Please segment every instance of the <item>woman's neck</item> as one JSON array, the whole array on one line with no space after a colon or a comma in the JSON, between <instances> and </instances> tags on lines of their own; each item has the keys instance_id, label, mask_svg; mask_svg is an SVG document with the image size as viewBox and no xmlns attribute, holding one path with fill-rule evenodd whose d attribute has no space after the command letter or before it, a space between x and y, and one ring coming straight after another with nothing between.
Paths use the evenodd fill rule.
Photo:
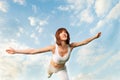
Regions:
<instances>
[{"instance_id":1,"label":"woman's neck","mask_svg":"<svg viewBox=\"0 0 120 80\"><path fill-rule=\"evenodd\" d=\"M64 48L64 47L68 46L67 45L65 41L62 41L60 46Z\"/></svg>"}]
</instances>

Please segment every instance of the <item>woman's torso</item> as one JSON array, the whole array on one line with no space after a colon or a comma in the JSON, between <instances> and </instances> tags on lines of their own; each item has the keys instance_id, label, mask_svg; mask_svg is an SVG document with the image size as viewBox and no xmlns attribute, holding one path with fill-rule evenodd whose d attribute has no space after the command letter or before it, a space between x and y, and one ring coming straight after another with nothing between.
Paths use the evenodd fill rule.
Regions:
<instances>
[{"instance_id":1,"label":"woman's torso","mask_svg":"<svg viewBox=\"0 0 120 80\"><path fill-rule=\"evenodd\" d=\"M53 49L53 54L52 58L50 62L50 64L57 68L61 68L65 66L65 63L69 60L70 54L72 49L71 49L70 45L67 45L67 47L63 49L61 48L56 44L54 50Z\"/></svg>"}]
</instances>

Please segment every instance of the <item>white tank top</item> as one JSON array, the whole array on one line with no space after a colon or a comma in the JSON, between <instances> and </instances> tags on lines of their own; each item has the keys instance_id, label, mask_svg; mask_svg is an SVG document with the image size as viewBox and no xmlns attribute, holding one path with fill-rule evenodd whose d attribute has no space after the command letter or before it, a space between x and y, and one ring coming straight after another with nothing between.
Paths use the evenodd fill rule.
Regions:
<instances>
[{"instance_id":1,"label":"white tank top","mask_svg":"<svg viewBox=\"0 0 120 80\"><path fill-rule=\"evenodd\" d=\"M68 45L68 51L63 57L61 56L60 55L58 51L58 45L56 44L55 52L52 57L52 60L58 64L62 64L66 63L69 59L70 55L70 47Z\"/></svg>"}]
</instances>

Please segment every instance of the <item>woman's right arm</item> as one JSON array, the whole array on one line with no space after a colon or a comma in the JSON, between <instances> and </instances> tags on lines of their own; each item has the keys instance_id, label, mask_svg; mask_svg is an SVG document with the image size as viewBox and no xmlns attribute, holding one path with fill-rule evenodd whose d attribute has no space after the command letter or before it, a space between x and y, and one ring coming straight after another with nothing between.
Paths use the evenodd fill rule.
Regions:
<instances>
[{"instance_id":1,"label":"woman's right arm","mask_svg":"<svg viewBox=\"0 0 120 80\"><path fill-rule=\"evenodd\" d=\"M52 46L48 46L44 48L36 49L30 49L20 50L16 50L12 48L7 49L6 52L10 54L34 54L46 52L53 51L54 47L54 45L50 45Z\"/></svg>"}]
</instances>

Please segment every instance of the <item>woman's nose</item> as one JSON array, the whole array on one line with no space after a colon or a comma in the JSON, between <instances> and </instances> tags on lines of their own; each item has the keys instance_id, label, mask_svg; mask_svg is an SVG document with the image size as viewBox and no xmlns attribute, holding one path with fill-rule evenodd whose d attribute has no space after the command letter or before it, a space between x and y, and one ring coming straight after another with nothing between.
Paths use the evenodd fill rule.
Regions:
<instances>
[{"instance_id":1,"label":"woman's nose","mask_svg":"<svg viewBox=\"0 0 120 80\"><path fill-rule=\"evenodd\" d=\"M62 35L66 36L67 35L66 32L62 32Z\"/></svg>"}]
</instances>

